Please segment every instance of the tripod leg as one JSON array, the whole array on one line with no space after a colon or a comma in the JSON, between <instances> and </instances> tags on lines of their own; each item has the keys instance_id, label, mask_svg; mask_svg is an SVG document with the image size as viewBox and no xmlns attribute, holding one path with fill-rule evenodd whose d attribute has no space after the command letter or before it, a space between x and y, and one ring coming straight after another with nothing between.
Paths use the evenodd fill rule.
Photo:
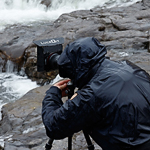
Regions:
<instances>
[{"instance_id":1,"label":"tripod leg","mask_svg":"<svg viewBox=\"0 0 150 150\"><path fill-rule=\"evenodd\" d=\"M50 140L46 143L45 148L45 150L51 150L52 144L54 140L52 139L48 139Z\"/></svg>"},{"instance_id":2,"label":"tripod leg","mask_svg":"<svg viewBox=\"0 0 150 150\"><path fill-rule=\"evenodd\" d=\"M87 132L83 130L83 133L85 137L86 141L88 145L88 150L94 150L94 145L93 145L89 136Z\"/></svg>"},{"instance_id":3,"label":"tripod leg","mask_svg":"<svg viewBox=\"0 0 150 150\"><path fill-rule=\"evenodd\" d=\"M71 136L69 137L68 138L68 150L72 150L72 136Z\"/></svg>"}]
</instances>

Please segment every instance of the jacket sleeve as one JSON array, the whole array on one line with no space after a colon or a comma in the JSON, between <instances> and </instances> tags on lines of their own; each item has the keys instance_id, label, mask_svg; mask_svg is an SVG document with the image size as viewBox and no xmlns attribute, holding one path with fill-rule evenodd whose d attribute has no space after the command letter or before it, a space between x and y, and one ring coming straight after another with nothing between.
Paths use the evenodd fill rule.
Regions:
<instances>
[{"instance_id":1,"label":"jacket sleeve","mask_svg":"<svg viewBox=\"0 0 150 150\"><path fill-rule=\"evenodd\" d=\"M63 103L61 99L61 90L58 88L54 86L52 86L47 92L42 104L42 117L44 125L45 125L47 136L54 139L61 139L70 136L74 133L84 129L87 129L93 124L97 121L97 116L96 118L95 112L90 105L89 101L91 100L91 96L89 94L89 97L86 93L81 95L79 91L78 95L72 100L68 99L63 105Z\"/></svg>"}]
</instances>

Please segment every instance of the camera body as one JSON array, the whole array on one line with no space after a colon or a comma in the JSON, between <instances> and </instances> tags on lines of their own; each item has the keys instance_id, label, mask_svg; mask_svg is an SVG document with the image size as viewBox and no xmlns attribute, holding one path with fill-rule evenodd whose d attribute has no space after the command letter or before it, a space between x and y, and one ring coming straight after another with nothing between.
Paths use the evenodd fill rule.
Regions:
<instances>
[{"instance_id":1,"label":"camera body","mask_svg":"<svg viewBox=\"0 0 150 150\"><path fill-rule=\"evenodd\" d=\"M47 72L53 70L58 69L57 61L59 57L62 52L63 48L62 44L64 43L64 38L61 37L59 38L46 39L35 41L32 42L37 45L37 71L40 72L46 71Z\"/></svg>"}]
</instances>

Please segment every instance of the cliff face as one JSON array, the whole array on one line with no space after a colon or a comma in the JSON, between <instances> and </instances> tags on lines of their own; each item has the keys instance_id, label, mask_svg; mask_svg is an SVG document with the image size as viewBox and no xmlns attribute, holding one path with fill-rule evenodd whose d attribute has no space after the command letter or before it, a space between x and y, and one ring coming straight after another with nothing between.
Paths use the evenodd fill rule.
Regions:
<instances>
[{"instance_id":1,"label":"cliff face","mask_svg":"<svg viewBox=\"0 0 150 150\"><path fill-rule=\"evenodd\" d=\"M41 23L36 23L32 26L28 26L14 25L5 29L4 31L0 33L0 58L1 70L5 70L5 60L9 59L17 63L20 67L24 67L28 76L41 84L43 84L55 77L58 72L42 73L37 72L36 65L37 58L36 47L33 43L34 40L46 39L58 37L63 37L65 42L64 47L70 42L81 37L92 36L97 38L103 44L107 46L109 56L114 60L128 59L149 72L150 74L150 53L147 51L150 51L150 0L144 0L128 7L116 7L108 9L97 7L90 10L83 10L61 15L58 19L53 22ZM2 119L0 122L0 134L5 140L5 150L30 150L42 150L48 138L46 137L45 130L42 123L41 116L41 104L46 91L49 87L49 85L37 88L29 92L20 99L15 102L5 105L2 110ZM87 145L82 133L74 134L73 143L73 149L80 149ZM54 141L54 149L67 149L67 139L58 141ZM96 149L101 149L96 145L95 143Z\"/></svg>"}]
</instances>

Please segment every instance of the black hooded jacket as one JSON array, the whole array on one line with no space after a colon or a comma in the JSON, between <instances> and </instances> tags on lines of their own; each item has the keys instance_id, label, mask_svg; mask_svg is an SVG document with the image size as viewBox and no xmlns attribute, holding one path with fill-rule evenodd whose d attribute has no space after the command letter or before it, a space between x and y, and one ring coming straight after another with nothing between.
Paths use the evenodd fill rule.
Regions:
<instances>
[{"instance_id":1,"label":"black hooded jacket","mask_svg":"<svg viewBox=\"0 0 150 150\"><path fill-rule=\"evenodd\" d=\"M150 76L145 71L128 61L115 62L110 60L105 57L106 53L106 48L94 38L90 37L82 38L67 45L60 57L57 64L60 66L59 71L60 76L64 77L68 77L72 80L74 85L80 89L77 92L77 96L71 100L67 100L63 105L61 98L61 90L53 86L46 92L46 95L43 101L42 113L42 117L48 137L56 139L62 139L82 130L86 130L95 141L97 143L105 150L122 150L137 146L150 140Z\"/></svg>"}]
</instances>

